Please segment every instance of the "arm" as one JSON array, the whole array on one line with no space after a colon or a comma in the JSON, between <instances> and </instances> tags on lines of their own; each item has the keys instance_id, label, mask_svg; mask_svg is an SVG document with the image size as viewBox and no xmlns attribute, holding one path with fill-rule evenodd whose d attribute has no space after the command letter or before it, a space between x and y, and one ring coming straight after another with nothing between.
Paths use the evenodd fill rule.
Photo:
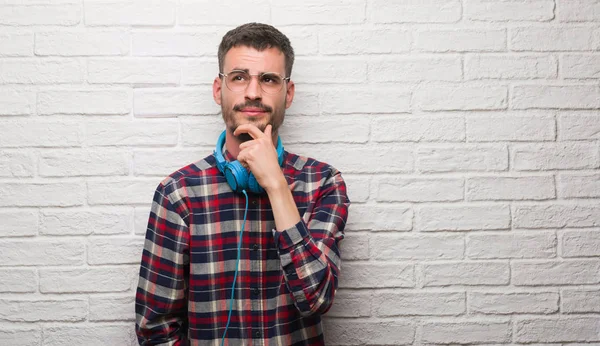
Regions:
<instances>
[{"instance_id":1,"label":"arm","mask_svg":"<svg viewBox=\"0 0 600 346\"><path fill-rule=\"evenodd\" d=\"M188 226L165 192L165 187L161 183L155 192L149 219L141 263L139 281L136 296L136 333L140 345L151 345L182 346L186 344L187 330L187 288L189 256L189 235Z\"/></svg>"},{"instance_id":2,"label":"arm","mask_svg":"<svg viewBox=\"0 0 600 346\"><path fill-rule=\"evenodd\" d=\"M338 244L344 236L344 229L348 213L349 202L346 192L346 186L339 172L335 172L328 178L320 189L307 222L300 220L290 226L280 230L280 224L293 220L298 211L289 189L286 184L287 193L280 191L276 193L268 191L276 222L277 230L273 231L276 246L278 250L287 286L291 292L296 306L302 315L322 314L328 311L332 304L338 285L338 279L341 262ZM284 196L288 194L294 206L281 201L287 197L279 197L271 198L271 194Z\"/></svg>"}]
</instances>

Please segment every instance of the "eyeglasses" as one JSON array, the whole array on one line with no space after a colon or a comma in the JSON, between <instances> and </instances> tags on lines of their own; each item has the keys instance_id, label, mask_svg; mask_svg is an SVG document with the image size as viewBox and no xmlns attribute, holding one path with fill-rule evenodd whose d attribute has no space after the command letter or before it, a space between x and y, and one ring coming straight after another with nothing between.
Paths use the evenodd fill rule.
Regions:
<instances>
[{"instance_id":1,"label":"eyeglasses","mask_svg":"<svg viewBox=\"0 0 600 346\"><path fill-rule=\"evenodd\" d=\"M279 93L282 89L284 83L289 81L291 77L284 77L275 72L267 72L259 74L249 74L248 72L240 70L233 70L227 74L219 73L219 75L223 77L226 85L228 89L234 92L241 92L245 91L250 83L252 76L257 76L260 87L265 93L274 94Z\"/></svg>"}]
</instances>

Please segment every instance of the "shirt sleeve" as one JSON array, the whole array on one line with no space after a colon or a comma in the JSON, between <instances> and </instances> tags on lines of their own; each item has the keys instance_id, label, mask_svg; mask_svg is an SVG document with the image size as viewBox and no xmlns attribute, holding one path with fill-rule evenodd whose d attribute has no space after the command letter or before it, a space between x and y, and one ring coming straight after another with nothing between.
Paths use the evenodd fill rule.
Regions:
<instances>
[{"instance_id":1,"label":"shirt sleeve","mask_svg":"<svg viewBox=\"0 0 600 346\"><path fill-rule=\"evenodd\" d=\"M165 192L165 188L161 183L155 192L149 218L140 269L139 280L135 299L136 323L135 331L140 345L182 346L187 344L187 289L189 273L189 227L178 211Z\"/></svg>"},{"instance_id":2,"label":"shirt sleeve","mask_svg":"<svg viewBox=\"0 0 600 346\"><path fill-rule=\"evenodd\" d=\"M274 231L275 244L278 250L287 286L291 292L295 304L301 315L306 316L325 313L331 307L338 284L338 279L341 263L339 243L344 238L344 230L348 213L349 201L346 191L346 186L339 172L335 172L325 183L320 190L307 222L303 219L292 227L281 232Z\"/></svg>"}]
</instances>

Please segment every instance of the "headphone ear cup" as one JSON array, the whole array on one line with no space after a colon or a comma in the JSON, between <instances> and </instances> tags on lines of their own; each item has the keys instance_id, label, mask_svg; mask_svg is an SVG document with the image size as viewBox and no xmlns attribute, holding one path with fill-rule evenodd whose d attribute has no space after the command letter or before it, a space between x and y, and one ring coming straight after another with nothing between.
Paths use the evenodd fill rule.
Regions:
<instances>
[{"instance_id":1,"label":"headphone ear cup","mask_svg":"<svg viewBox=\"0 0 600 346\"><path fill-rule=\"evenodd\" d=\"M243 167L239 161L234 161L227 164L224 169L224 173L227 181L231 188L236 192L241 192L248 187L249 174L247 170Z\"/></svg>"},{"instance_id":2,"label":"headphone ear cup","mask_svg":"<svg viewBox=\"0 0 600 346\"><path fill-rule=\"evenodd\" d=\"M249 174L248 183L248 187L250 191L257 194L261 194L264 193L264 189L260 186L255 177L252 173Z\"/></svg>"}]
</instances>

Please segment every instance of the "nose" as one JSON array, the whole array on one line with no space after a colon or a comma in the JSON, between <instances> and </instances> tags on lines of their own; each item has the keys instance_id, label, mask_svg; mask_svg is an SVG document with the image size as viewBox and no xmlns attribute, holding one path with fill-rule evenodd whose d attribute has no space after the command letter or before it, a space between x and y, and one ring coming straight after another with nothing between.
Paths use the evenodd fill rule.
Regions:
<instances>
[{"instance_id":1,"label":"nose","mask_svg":"<svg viewBox=\"0 0 600 346\"><path fill-rule=\"evenodd\" d=\"M258 78L258 76L251 76L250 79L249 83L245 91L245 98L253 100L257 99L261 99L261 95L262 91Z\"/></svg>"}]
</instances>

